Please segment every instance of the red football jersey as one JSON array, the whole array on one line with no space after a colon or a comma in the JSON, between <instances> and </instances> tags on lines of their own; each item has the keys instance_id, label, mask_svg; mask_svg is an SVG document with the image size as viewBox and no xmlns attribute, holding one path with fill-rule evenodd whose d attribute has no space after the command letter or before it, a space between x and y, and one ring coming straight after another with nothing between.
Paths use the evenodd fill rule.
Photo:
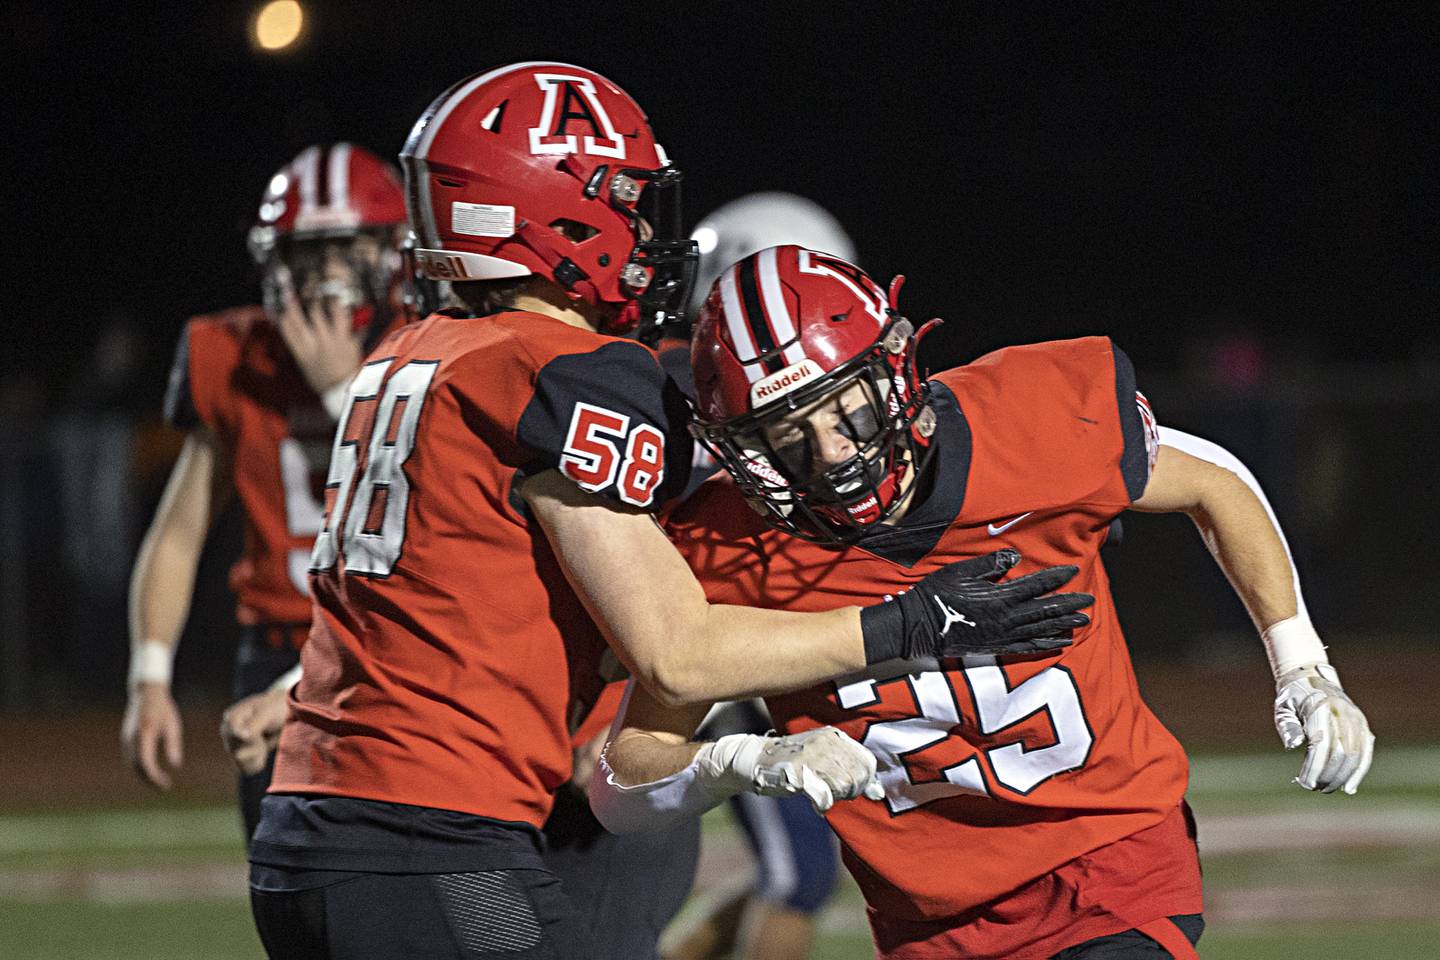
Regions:
<instances>
[{"instance_id":1,"label":"red football jersey","mask_svg":"<svg viewBox=\"0 0 1440 960\"><path fill-rule=\"evenodd\" d=\"M1092 851L1157 825L1175 810L1186 790L1187 764L1180 746L1141 701L1099 552L1116 516L1143 492L1156 451L1153 420L1142 414L1129 361L1104 337L1007 348L932 379L938 424L932 491L897 524L879 529L845 550L808 543L765 527L728 482L710 482L671 517L671 536L698 573L711 601L814 612L892 598L948 562L1014 546L1024 558L1011 577L1057 564L1075 564L1080 572L1064 589L1095 594L1090 623L1061 652L999 663L988 657L880 665L867 674L768 700L773 718L785 732L835 725L875 753L886 799L841 802L827 815L875 917L882 922L919 923L964 915ZM1019 955L1034 938L1021 925L966 948L999 956Z\"/></svg>"},{"instance_id":2,"label":"red football jersey","mask_svg":"<svg viewBox=\"0 0 1440 960\"><path fill-rule=\"evenodd\" d=\"M334 425L260 307L237 308L189 320L180 343L166 401L167 416L176 427L188 430L201 423L213 432L228 456L234 488L245 512L243 553L230 572L230 585L237 597L237 617L242 624L302 623L310 621L307 574L310 551L323 516L323 490Z\"/></svg>"},{"instance_id":3,"label":"red football jersey","mask_svg":"<svg viewBox=\"0 0 1440 960\"><path fill-rule=\"evenodd\" d=\"M304 671L280 745L271 792L347 796L445 809L540 825L548 814L552 792L570 777L571 740L613 673L605 642L568 584L546 538L513 491L518 477L552 467L593 493L645 508L657 508L686 477L690 455L684 401L646 347L530 313L505 313L482 318L432 317L399 330L373 352L352 385L350 403L337 432L327 487L325 520L312 559L315 620L302 656Z\"/></svg>"}]
</instances>

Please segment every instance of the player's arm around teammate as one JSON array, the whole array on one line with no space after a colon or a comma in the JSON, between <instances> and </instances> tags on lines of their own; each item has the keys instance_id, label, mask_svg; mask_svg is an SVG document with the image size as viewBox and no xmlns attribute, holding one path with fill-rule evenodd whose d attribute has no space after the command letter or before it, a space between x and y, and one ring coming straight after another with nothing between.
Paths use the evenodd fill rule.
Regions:
<instances>
[{"instance_id":1,"label":"player's arm around teammate","mask_svg":"<svg viewBox=\"0 0 1440 960\"><path fill-rule=\"evenodd\" d=\"M767 796L807 796L821 813L838 801L859 798L882 799L874 755L837 728L823 727L782 737L738 733L707 743L689 742L709 709L709 705L674 707L662 702L642 684L632 681L589 791L593 811L607 829L621 834L700 814L734 794L748 791Z\"/></svg>"},{"instance_id":2,"label":"player's arm around teammate","mask_svg":"<svg viewBox=\"0 0 1440 960\"><path fill-rule=\"evenodd\" d=\"M697 578L650 515L608 503L581 490L552 470L528 480L521 492L553 545L569 580L626 667L664 703L678 705L764 696L799 689L882 662L919 656L948 656L985 649L992 653L1030 652L1065 645L1068 632L1089 622L1080 611L1094 600L1086 594L1051 594L1074 575L1074 567L1057 567L1004 583L994 584L1016 560L997 554L944 568L917 584L910 597L897 603L805 613L709 603ZM950 634L950 622L935 610L958 610L967 629ZM638 572L639 576L615 577L617 570Z\"/></svg>"},{"instance_id":3,"label":"player's arm around teammate","mask_svg":"<svg viewBox=\"0 0 1440 960\"><path fill-rule=\"evenodd\" d=\"M665 702L676 704L748 697L803 686L864 667L866 659L859 607L849 607L817 615L793 615L751 608L711 606L693 574L649 514L615 507L580 489L553 470L529 480L522 491L595 620L606 630L619 658ZM644 568L641 577L614 578L613 570ZM765 675L756 676L755 662L765 662ZM773 644L774 637L784 634L785 645Z\"/></svg>"},{"instance_id":4,"label":"player's arm around teammate","mask_svg":"<svg viewBox=\"0 0 1440 960\"><path fill-rule=\"evenodd\" d=\"M1297 577L1282 534L1249 470L1221 447L1176 431L1162 430L1157 462L1143 496L1131 508L1148 512L1185 512L1195 523L1203 539L1244 604L1264 642L1277 687L1275 722L1286 749L1308 743L1307 755L1296 782L1307 789L1354 794L1371 766L1374 738L1363 713L1344 692L1304 608Z\"/></svg>"}]
</instances>

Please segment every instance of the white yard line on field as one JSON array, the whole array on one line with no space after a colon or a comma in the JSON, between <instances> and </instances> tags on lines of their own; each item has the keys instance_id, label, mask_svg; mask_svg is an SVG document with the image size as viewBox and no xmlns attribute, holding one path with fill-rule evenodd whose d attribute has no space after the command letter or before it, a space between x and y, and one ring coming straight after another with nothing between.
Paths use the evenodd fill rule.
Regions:
<instances>
[{"instance_id":1,"label":"white yard line on field","mask_svg":"<svg viewBox=\"0 0 1440 960\"><path fill-rule=\"evenodd\" d=\"M109 869L91 867L31 868L0 871L0 901L30 902L63 899L78 899L93 903L116 904L231 899L247 896L246 869L243 863L172 865Z\"/></svg>"},{"instance_id":2,"label":"white yard line on field","mask_svg":"<svg viewBox=\"0 0 1440 960\"><path fill-rule=\"evenodd\" d=\"M1260 754L1224 755L1200 755L1191 758L1190 796L1237 796L1291 790L1297 797L1304 792L1290 783L1299 771L1304 755L1300 750L1285 752L1278 745L1274 751ZM1374 763L1361 790L1361 798L1369 790L1440 787L1440 748L1425 746L1386 747L1382 744L1376 753Z\"/></svg>"},{"instance_id":3,"label":"white yard line on field","mask_svg":"<svg viewBox=\"0 0 1440 960\"><path fill-rule=\"evenodd\" d=\"M103 850L150 849L169 847L241 846L239 814L232 806L218 808L99 811L52 815L0 816L0 854Z\"/></svg>"},{"instance_id":4,"label":"white yard line on field","mask_svg":"<svg viewBox=\"0 0 1440 960\"><path fill-rule=\"evenodd\" d=\"M1199 816L1199 842L1202 856L1281 850L1440 845L1440 804L1402 803L1393 802L1367 807L1359 805L1338 808L1259 813Z\"/></svg>"}]
</instances>

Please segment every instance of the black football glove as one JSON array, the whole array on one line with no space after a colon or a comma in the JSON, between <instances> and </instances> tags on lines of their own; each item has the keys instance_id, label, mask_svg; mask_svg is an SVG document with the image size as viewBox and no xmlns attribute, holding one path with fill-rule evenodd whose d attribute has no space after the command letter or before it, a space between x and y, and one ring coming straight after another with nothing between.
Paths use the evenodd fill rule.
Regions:
<instances>
[{"instance_id":1,"label":"black football glove","mask_svg":"<svg viewBox=\"0 0 1440 960\"><path fill-rule=\"evenodd\" d=\"M1089 616L1078 611L1093 604L1094 596L1084 593L1052 594L1079 571L1072 565L1050 567L1010 581L1000 582L1000 578L1020 560L1019 552L1008 548L977 558L955 562L929 574L910 590L891 601L864 608L860 614L868 664L897 659L937 658L976 654L998 655L1046 652L1070 644L1070 632L1089 623Z\"/></svg>"}]
</instances>

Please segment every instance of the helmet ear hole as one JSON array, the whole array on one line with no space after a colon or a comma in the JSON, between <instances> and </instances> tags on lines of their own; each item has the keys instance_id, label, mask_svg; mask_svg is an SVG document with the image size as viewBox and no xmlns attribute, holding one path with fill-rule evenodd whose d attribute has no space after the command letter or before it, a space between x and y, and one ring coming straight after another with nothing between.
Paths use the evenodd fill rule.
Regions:
<instances>
[{"instance_id":1,"label":"helmet ear hole","mask_svg":"<svg viewBox=\"0 0 1440 960\"><path fill-rule=\"evenodd\" d=\"M575 244L580 244L599 234L599 229L579 221L567 218L558 218L549 224L551 228Z\"/></svg>"}]
</instances>

